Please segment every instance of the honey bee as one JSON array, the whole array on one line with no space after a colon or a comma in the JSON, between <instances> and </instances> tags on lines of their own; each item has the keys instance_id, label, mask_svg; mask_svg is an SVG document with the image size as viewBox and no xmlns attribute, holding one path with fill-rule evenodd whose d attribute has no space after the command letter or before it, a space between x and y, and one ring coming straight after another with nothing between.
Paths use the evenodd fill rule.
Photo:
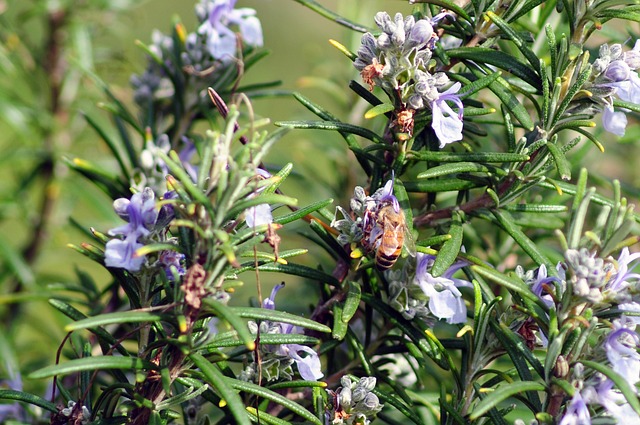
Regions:
<instances>
[{"instance_id":1,"label":"honey bee","mask_svg":"<svg viewBox=\"0 0 640 425\"><path fill-rule=\"evenodd\" d=\"M410 254L413 254L413 249L412 238L408 230L404 213L401 208L396 212L392 203L384 203L376 210L369 213L369 217L365 218L364 235L362 241L363 248L368 252L375 252L375 263L379 270L386 270L391 268L395 263L401 254L403 245L408 249Z\"/></svg>"}]
</instances>

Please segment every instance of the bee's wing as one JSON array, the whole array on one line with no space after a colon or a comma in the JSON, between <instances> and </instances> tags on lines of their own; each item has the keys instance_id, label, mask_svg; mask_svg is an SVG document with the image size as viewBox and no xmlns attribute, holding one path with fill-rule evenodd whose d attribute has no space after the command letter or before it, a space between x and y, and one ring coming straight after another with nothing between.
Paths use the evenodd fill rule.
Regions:
<instances>
[{"instance_id":1,"label":"bee's wing","mask_svg":"<svg viewBox=\"0 0 640 425\"><path fill-rule=\"evenodd\" d=\"M404 241L403 246L408 254L413 257L415 257L417 252L416 247L415 240L412 233L409 229L405 223L404 230Z\"/></svg>"}]
</instances>

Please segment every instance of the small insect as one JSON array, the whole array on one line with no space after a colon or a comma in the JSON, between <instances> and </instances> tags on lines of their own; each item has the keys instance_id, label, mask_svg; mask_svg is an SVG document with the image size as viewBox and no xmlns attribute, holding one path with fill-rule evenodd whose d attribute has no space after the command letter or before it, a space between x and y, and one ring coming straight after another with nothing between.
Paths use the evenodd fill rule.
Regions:
<instances>
[{"instance_id":1,"label":"small insect","mask_svg":"<svg viewBox=\"0 0 640 425\"><path fill-rule=\"evenodd\" d=\"M395 263L401 254L403 245L408 249L411 255L413 252L412 238L408 230L404 213L401 208L396 212L392 203L384 203L375 210L369 213L369 217L365 219L364 234L362 241L363 247L367 252L375 252L375 258L376 266L381 270L386 270L391 268Z\"/></svg>"}]
</instances>

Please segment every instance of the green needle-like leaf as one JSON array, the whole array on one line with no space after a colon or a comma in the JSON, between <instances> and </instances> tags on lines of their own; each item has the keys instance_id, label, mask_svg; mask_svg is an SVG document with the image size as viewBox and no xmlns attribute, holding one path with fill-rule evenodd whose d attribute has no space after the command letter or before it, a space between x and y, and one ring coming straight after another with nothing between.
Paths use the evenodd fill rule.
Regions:
<instances>
[{"instance_id":1,"label":"green needle-like leaf","mask_svg":"<svg viewBox=\"0 0 640 425\"><path fill-rule=\"evenodd\" d=\"M460 215L456 211L452 216L451 226L449 230L449 234L451 238L445 241L437 255L430 273L435 277L438 277L445 273L455 261L461 249L463 236L462 219Z\"/></svg>"},{"instance_id":2,"label":"green needle-like leaf","mask_svg":"<svg viewBox=\"0 0 640 425\"><path fill-rule=\"evenodd\" d=\"M470 268L485 278L489 279L508 289L517 293L521 296L535 302L539 302L539 299L524 282L520 279L507 276L494 269L487 267L474 265Z\"/></svg>"},{"instance_id":3,"label":"green needle-like leaf","mask_svg":"<svg viewBox=\"0 0 640 425\"><path fill-rule=\"evenodd\" d=\"M49 401L37 396L27 393L21 391L0 389L0 400L13 400L27 403L36 406L40 407L54 413L58 412L57 406Z\"/></svg>"},{"instance_id":4,"label":"green needle-like leaf","mask_svg":"<svg viewBox=\"0 0 640 425\"><path fill-rule=\"evenodd\" d=\"M489 167L475 162L460 162L452 164L447 164L434 167L417 175L417 178L423 179L443 176L460 173L471 172L475 172L499 175L503 176L507 173L501 169L493 167Z\"/></svg>"},{"instance_id":5,"label":"green needle-like leaf","mask_svg":"<svg viewBox=\"0 0 640 425\"><path fill-rule=\"evenodd\" d=\"M248 425L251 423L246 413L243 401L240 397L231 387L228 381L215 365L210 363L205 357L198 353L194 352L189 354L189 358L193 361L194 365L198 367L204 376L205 380L219 395L231 412L237 424Z\"/></svg>"},{"instance_id":6,"label":"green needle-like leaf","mask_svg":"<svg viewBox=\"0 0 640 425\"><path fill-rule=\"evenodd\" d=\"M375 133L365 128L350 124L334 121L330 122L324 121L280 121L274 123L276 126L303 129L313 129L337 131L358 135L376 143L384 143L383 139Z\"/></svg>"},{"instance_id":7,"label":"green needle-like leaf","mask_svg":"<svg viewBox=\"0 0 640 425\"><path fill-rule=\"evenodd\" d=\"M478 63L489 64L504 70L518 77L539 91L541 90L541 83L540 78L530 67L514 58L512 55L501 51L475 46L477 47L463 47L447 50L447 55L452 58L473 61Z\"/></svg>"},{"instance_id":8,"label":"green needle-like leaf","mask_svg":"<svg viewBox=\"0 0 640 425\"><path fill-rule=\"evenodd\" d=\"M255 350L255 338L248 329L247 325L235 311L235 308L227 306L215 300L207 298L203 298L203 302L209 309L215 313L216 317L229 323L238 334L240 339L249 350Z\"/></svg>"},{"instance_id":9,"label":"green needle-like leaf","mask_svg":"<svg viewBox=\"0 0 640 425\"><path fill-rule=\"evenodd\" d=\"M494 210L492 212L500 225L532 259L539 265L545 264L548 269L552 269L551 274L555 271L546 257L539 249L537 245L522 232L522 231L512 220L509 213L505 211L500 211Z\"/></svg>"},{"instance_id":10,"label":"green needle-like leaf","mask_svg":"<svg viewBox=\"0 0 640 425\"><path fill-rule=\"evenodd\" d=\"M150 370L157 369L158 366L148 361L139 358L133 357L98 356L75 359L61 364L44 367L29 374L29 379L38 379L49 378L58 375L65 375L85 371L112 369L131 370L139 370L146 369Z\"/></svg>"},{"instance_id":11,"label":"green needle-like leaf","mask_svg":"<svg viewBox=\"0 0 640 425\"><path fill-rule=\"evenodd\" d=\"M487 413L490 409L495 408L502 402L511 397L527 391L544 391L545 387L543 384L535 382L513 382L515 383L506 384L500 387L488 395L481 401L478 404L470 415L470 420L475 420Z\"/></svg>"},{"instance_id":12,"label":"green needle-like leaf","mask_svg":"<svg viewBox=\"0 0 640 425\"><path fill-rule=\"evenodd\" d=\"M234 307L234 311L239 317L257 320L268 320L274 322L279 322L288 323L308 329L326 333L330 333L331 329L327 326L306 318L280 311L260 308L246 307Z\"/></svg>"},{"instance_id":13,"label":"green needle-like leaf","mask_svg":"<svg viewBox=\"0 0 640 425\"><path fill-rule=\"evenodd\" d=\"M127 323L142 323L153 322L163 320L163 316L159 314L142 311L125 311L105 314L86 318L69 324L65 326L65 331L70 332L76 330L91 328L105 325ZM164 317L165 321L168 317Z\"/></svg>"},{"instance_id":14,"label":"green needle-like leaf","mask_svg":"<svg viewBox=\"0 0 640 425\"><path fill-rule=\"evenodd\" d=\"M314 424L322 425L322 422L314 415L298 403L268 389L259 386L249 382L240 381L235 379L225 377L226 384L236 390L253 394L278 404L290 410L303 418L307 421Z\"/></svg>"}]
</instances>

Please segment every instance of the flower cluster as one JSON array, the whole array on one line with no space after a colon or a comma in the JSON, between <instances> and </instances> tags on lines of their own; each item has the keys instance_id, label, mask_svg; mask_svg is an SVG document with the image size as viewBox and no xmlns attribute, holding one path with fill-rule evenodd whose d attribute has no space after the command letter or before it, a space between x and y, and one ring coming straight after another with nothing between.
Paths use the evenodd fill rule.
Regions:
<instances>
[{"instance_id":1,"label":"flower cluster","mask_svg":"<svg viewBox=\"0 0 640 425\"><path fill-rule=\"evenodd\" d=\"M267 381L271 381L281 379L290 380L294 377L290 366L295 363L301 377L306 380L315 381L323 377L319 356L312 348L298 344L281 344L272 346L262 345L263 353L261 367L262 372ZM249 320L248 325L251 333L264 335L271 334L293 334L302 333L301 329L290 324L278 322L263 321L258 324ZM273 289L269 297L263 300L262 307L269 310L275 310L275 297L285 284L278 284ZM252 362L243 372L241 376L243 380L253 380L256 376L256 365Z\"/></svg>"},{"instance_id":2,"label":"flower cluster","mask_svg":"<svg viewBox=\"0 0 640 425\"><path fill-rule=\"evenodd\" d=\"M591 414L588 406L601 406L604 410L605 415L613 418L618 424L640 424L640 417L634 410L611 379L599 373L586 377L582 363L577 363L573 369L573 378L572 383L576 389L558 425L591 424ZM602 347L605 352L608 365L614 372L623 377L634 393L638 393L636 385L640 379L640 355L637 350L640 343L640 336L636 331L637 319L623 316L613 321L611 330L605 338Z\"/></svg>"},{"instance_id":3,"label":"flower cluster","mask_svg":"<svg viewBox=\"0 0 640 425\"><path fill-rule=\"evenodd\" d=\"M139 271L144 261L144 256L136 256L135 251L145 245L140 241L151 233L158 217L158 212L155 205L155 194L151 188L146 188L141 192L134 194L131 199L121 198L115 200L113 204L114 209L119 216L128 223L108 231L109 235L122 235L124 239L116 238L112 239L106 243L105 258L105 266L123 268L132 272Z\"/></svg>"},{"instance_id":4,"label":"flower cluster","mask_svg":"<svg viewBox=\"0 0 640 425\"><path fill-rule=\"evenodd\" d=\"M228 61L236 57L239 44L238 35L233 29L238 28L240 40L247 46L260 47L264 44L261 24L254 9L246 8L234 9L236 0L201 0L195 10L200 25L196 33L188 34L187 39L189 58L198 60L194 63L202 61L207 56L201 51L204 50L214 60Z\"/></svg>"},{"instance_id":5,"label":"flower cluster","mask_svg":"<svg viewBox=\"0 0 640 425\"><path fill-rule=\"evenodd\" d=\"M401 110L398 114L397 124L401 126L403 132L411 133L413 128L413 116L420 111L429 108L432 114L432 127L440 142L440 147L462 139L463 118L463 104L457 94L461 87L459 83L451 84L448 76L442 72L433 72L431 61L433 49L438 38L432 26L447 14L442 14L432 19L422 19L416 20L411 14L405 18L398 12L393 19L385 12L378 12L375 17L375 22L382 32L377 38L371 33L364 34L354 65L361 73L363 80L372 89L375 85L379 86L397 103L401 104ZM458 108L458 112L454 111L448 102L452 103Z\"/></svg>"},{"instance_id":6,"label":"flower cluster","mask_svg":"<svg viewBox=\"0 0 640 425\"><path fill-rule=\"evenodd\" d=\"M196 85L201 89L213 84L220 76L220 70L226 69L226 64L236 57L243 47L261 47L263 43L262 27L254 9L247 8L234 9L236 0L202 0L196 5L195 10L199 25L197 31L186 34L177 31L178 37L170 37L158 31L154 32L150 49L155 58L150 57L145 71L140 75L133 75L130 82L135 90L134 97L135 101L142 106L170 100L174 93L172 76L185 70L198 81L202 80L202 84ZM176 69L175 63L182 63L183 69ZM176 51L181 52L176 58Z\"/></svg>"},{"instance_id":7,"label":"flower cluster","mask_svg":"<svg viewBox=\"0 0 640 425\"><path fill-rule=\"evenodd\" d=\"M467 311L462 294L458 288L473 286L470 282L452 277L458 270L468 264L463 261L457 261L441 276L435 277L430 273L435 260L435 256L417 253L416 260L415 273L411 275L410 267L414 266L407 263L402 271L388 272L389 288L389 304L407 319L417 318L431 322L435 318L443 320L451 324L465 323L467 319Z\"/></svg>"},{"instance_id":8,"label":"flower cluster","mask_svg":"<svg viewBox=\"0 0 640 425\"><path fill-rule=\"evenodd\" d=\"M580 250L568 250L565 255L574 295L580 298L595 304L605 303L620 304L640 307L638 296L639 295L637 286L640 281L640 275L629 270L635 268L633 263L640 258L640 253L630 254L628 248L624 248L617 260L611 258L605 259L598 258L595 253L591 253L584 248Z\"/></svg>"},{"instance_id":9,"label":"flower cluster","mask_svg":"<svg viewBox=\"0 0 640 425\"><path fill-rule=\"evenodd\" d=\"M354 190L354 195L350 201L350 208L354 215L354 218L343 208L338 206L333 220L331 226L337 229L340 233L337 239L343 245L352 244L352 248L358 243L365 245L371 246L375 245L373 240L368 240L363 241L363 237L368 236L368 239L376 236L375 232L371 232L371 227L375 225L376 218L375 217L376 213L382 206L391 205L395 212L399 213L401 210L397 199L393 194L393 180L389 180L383 187L379 189L371 196L366 195L365 189L357 185ZM338 220L338 212L343 218Z\"/></svg>"},{"instance_id":10,"label":"flower cluster","mask_svg":"<svg viewBox=\"0 0 640 425\"><path fill-rule=\"evenodd\" d=\"M623 101L640 104L640 78L636 71L640 66L640 40L638 40L632 50L623 52L621 44L610 45L605 44L601 46L598 59L593 63L594 78L591 89L597 97L603 104L603 112L602 121L604 129L618 136L624 136L627 123L627 118L624 112L614 110L613 103L613 96L616 96Z\"/></svg>"},{"instance_id":11,"label":"flower cluster","mask_svg":"<svg viewBox=\"0 0 640 425\"><path fill-rule=\"evenodd\" d=\"M332 424L341 424L351 425L353 424L366 425L370 423L370 419L376 415L384 407L380 403L378 397L372 392L376 384L376 377L364 377L354 382L347 376L342 376L341 381L342 387L335 392L334 405L332 410L328 415L328 422Z\"/></svg>"},{"instance_id":12,"label":"flower cluster","mask_svg":"<svg viewBox=\"0 0 640 425\"><path fill-rule=\"evenodd\" d=\"M145 147L140 154L140 171L132 182L132 187L142 191L146 187L151 187L157 196L164 195L166 199L167 186L166 185L166 177L169 173L169 169L161 155L167 156L171 150L171 144L169 138L166 134L162 134L154 140L148 136L145 142ZM196 152L195 143L186 137L182 137L180 143L178 158L192 181L196 181L198 168L190 162Z\"/></svg>"}]
</instances>

